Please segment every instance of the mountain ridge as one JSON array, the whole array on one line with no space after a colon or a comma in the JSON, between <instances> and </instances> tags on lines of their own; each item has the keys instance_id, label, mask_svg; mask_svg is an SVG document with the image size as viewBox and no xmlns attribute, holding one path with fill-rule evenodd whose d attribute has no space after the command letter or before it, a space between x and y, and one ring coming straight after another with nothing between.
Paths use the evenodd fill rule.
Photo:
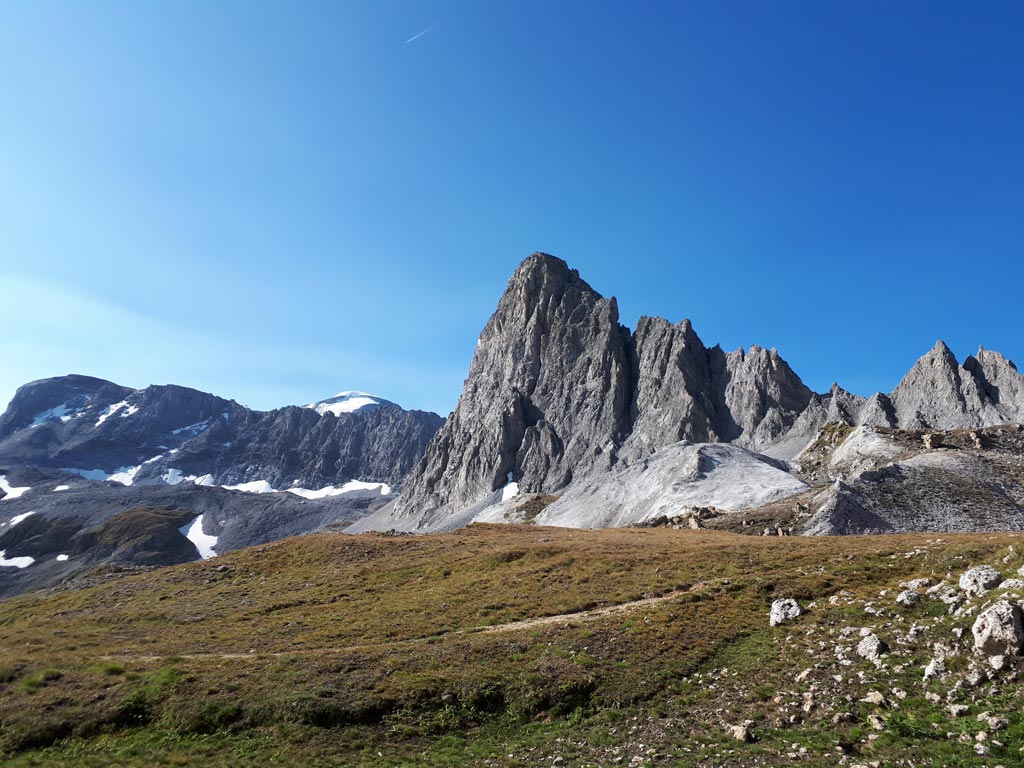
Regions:
<instances>
[{"instance_id":1,"label":"mountain ridge","mask_svg":"<svg viewBox=\"0 0 1024 768\"><path fill-rule=\"evenodd\" d=\"M434 437L392 508L375 520L354 526L395 524L412 530L430 530L459 510L481 502L513 482L519 492L556 494L582 477L609 470L617 464L638 461L675 442L710 443L729 442L779 459L793 459L828 422L909 429L984 427L1024 420L1024 379L1007 357L983 349L960 364L943 341L917 361L891 393L876 393L865 399L834 384L828 393L813 393L777 351L757 346L725 353L720 346L706 347L688 319L675 324L661 318L641 316L634 331L619 323L617 300L601 296L561 259L539 251L520 263L480 336L456 410Z\"/></svg>"},{"instance_id":2,"label":"mountain ridge","mask_svg":"<svg viewBox=\"0 0 1024 768\"><path fill-rule=\"evenodd\" d=\"M97 378L73 374L34 381L20 387L0 420L0 465L103 471L109 475L124 469L136 470L132 482L157 482L169 471L196 478L208 475L213 484L237 484L263 480L278 488L291 484L313 489L353 479L399 484L443 419L434 413L406 410L393 403L374 397L374 406L340 412L291 405L268 411L257 411L209 393L177 385L154 385L136 390Z\"/></svg>"}]
</instances>

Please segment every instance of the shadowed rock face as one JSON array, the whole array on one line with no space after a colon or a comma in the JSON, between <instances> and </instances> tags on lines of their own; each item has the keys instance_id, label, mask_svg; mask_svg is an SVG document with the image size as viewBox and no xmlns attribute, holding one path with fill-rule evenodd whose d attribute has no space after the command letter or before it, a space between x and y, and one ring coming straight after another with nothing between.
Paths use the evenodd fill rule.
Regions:
<instances>
[{"instance_id":1,"label":"shadowed rock face","mask_svg":"<svg viewBox=\"0 0 1024 768\"><path fill-rule=\"evenodd\" d=\"M427 453L412 475L404 509L458 508L470 504L515 479L524 490L564 487L576 473L609 466L613 452L628 431L631 389L630 336L619 323L616 300L601 297L560 259L536 253L516 270L497 309L482 332L458 406L428 448Z\"/></svg>"},{"instance_id":2,"label":"shadowed rock face","mask_svg":"<svg viewBox=\"0 0 1024 768\"><path fill-rule=\"evenodd\" d=\"M575 481L624 463L640 461L660 448L678 442L731 442L777 458L792 459L828 422L911 428L979 427L1024 420L1024 379L1003 356L983 350L960 366L942 342L920 360L890 395L878 393L866 399L835 386L826 394L813 394L777 352L758 347L730 352L706 347L686 320L674 325L661 318L642 317L634 333L619 324L615 299L600 296L560 259L539 252L520 264L481 336L457 409L427 448L392 510L366 526L425 530L441 526L456 511L477 504L513 480L523 492L557 493Z\"/></svg>"},{"instance_id":3,"label":"shadowed rock face","mask_svg":"<svg viewBox=\"0 0 1024 768\"><path fill-rule=\"evenodd\" d=\"M211 483L235 484L264 479L279 489L293 484L311 489L355 479L397 484L417 462L443 420L437 414L405 410L394 404L339 415L321 414L310 408L288 407L266 412L253 411L232 401L181 386L156 386L135 390L90 377L67 376L30 383L20 388L0 421L0 466L102 470L108 474L125 467L138 467L135 483L158 482L172 469L182 476L212 475Z\"/></svg>"}]
</instances>

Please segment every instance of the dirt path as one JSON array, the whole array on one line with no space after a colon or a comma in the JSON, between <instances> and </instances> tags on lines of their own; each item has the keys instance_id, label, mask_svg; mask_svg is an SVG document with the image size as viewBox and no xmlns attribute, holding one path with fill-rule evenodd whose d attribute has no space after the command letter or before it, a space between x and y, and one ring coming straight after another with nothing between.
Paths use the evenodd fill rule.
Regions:
<instances>
[{"instance_id":1,"label":"dirt path","mask_svg":"<svg viewBox=\"0 0 1024 768\"><path fill-rule=\"evenodd\" d=\"M99 657L105 660L161 661L170 658L191 659L240 659L273 658L301 655L339 653L377 650L381 648L393 648L439 638L501 633L588 622L660 604L697 591L712 585L717 582L701 582L683 590L677 590L658 596L577 612L552 615L492 625L484 625L454 630L437 635L385 642L324 648L302 648L288 651L235 653L208 652L156 655L110 654Z\"/></svg>"},{"instance_id":2,"label":"dirt path","mask_svg":"<svg viewBox=\"0 0 1024 768\"><path fill-rule=\"evenodd\" d=\"M490 625L456 631L461 634L474 633L486 634L500 632L515 631L540 627L564 625L579 622L586 622L662 603L692 592L699 588L707 586L707 583L702 583L685 590L678 590L659 596L573 613L561 614L522 620L495 625Z\"/></svg>"}]
</instances>

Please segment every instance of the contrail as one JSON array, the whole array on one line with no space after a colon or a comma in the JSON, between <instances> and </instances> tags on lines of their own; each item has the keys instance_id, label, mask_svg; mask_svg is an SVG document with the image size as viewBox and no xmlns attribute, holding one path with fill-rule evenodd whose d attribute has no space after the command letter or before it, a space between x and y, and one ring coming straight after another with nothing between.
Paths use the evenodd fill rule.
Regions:
<instances>
[{"instance_id":1,"label":"contrail","mask_svg":"<svg viewBox=\"0 0 1024 768\"><path fill-rule=\"evenodd\" d=\"M441 25L442 21L438 21L429 26L425 29L416 34L405 41L404 40L404 44L408 44L426 35Z\"/></svg>"}]
</instances>

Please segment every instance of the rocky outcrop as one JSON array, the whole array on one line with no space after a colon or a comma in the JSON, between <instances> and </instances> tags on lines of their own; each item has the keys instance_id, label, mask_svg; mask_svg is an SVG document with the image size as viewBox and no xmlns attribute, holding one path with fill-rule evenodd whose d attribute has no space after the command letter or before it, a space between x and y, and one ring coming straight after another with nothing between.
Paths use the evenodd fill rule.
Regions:
<instances>
[{"instance_id":1,"label":"rocky outcrop","mask_svg":"<svg viewBox=\"0 0 1024 768\"><path fill-rule=\"evenodd\" d=\"M972 627L975 651L988 656L1001 655L1017 655L1024 644L1024 629L1022 629L1022 615L1020 607L1005 600L1000 600L981 612Z\"/></svg>"},{"instance_id":2,"label":"rocky outcrop","mask_svg":"<svg viewBox=\"0 0 1024 768\"><path fill-rule=\"evenodd\" d=\"M803 614L803 609L797 600L790 598L781 598L773 601L771 605L769 616L769 622L770 626L780 626L798 617Z\"/></svg>"},{"instance_id":3,"label":"rocky outcrop","mask_svg":"<svg viewBox=\"0 0 1024 768\"><path fill-rule=\"evenodd\" d=\"M634 393L629 447L642 454L681 440L692 442L735 442L746 447L763 450L788 432L814 396L776 351L755 346L726 353L720 347L706 348L687 319L674 326L660 318L640 318L633 340Z\"/></svg>"},{"instance_id":4,"label":"rocky outcrop","mask_svg":"<svg viewBox=\"0 0 1024 768\"><path fill-rule=\"evenodd\" d=\"M946 344L940 341L915 364L890 395L897 426L903 428L938 428L942 429L984 427L1010 422L1024 421L1024 380L1011 361L998 354L980 348L977 357L968 357L962 367Z\"/></svg>"},{"instance_id":5,"label":"rocky outcrop","mask_svg":"<svg viewBox=\"0 0 1024 768\"><path fill-rule=\"evenodd\" d=\"M799 477L817 488L829 481L831 485L815 495L810 504L810 515L800 523L800 531L810 535L833 535L922 531L971 531L1024 530L1024 434L1015 425L937 432L867 427L850 428L833 425L794 461L801 466ZM974 447L978 441L986 446L981 450Z\"/></svg>"},{"instance_id":6,"label":"rocky outcrop","mask_svg":"<svg viewBox=\"0 0 1024 768\"><path fill-rule=\"evenodd\" d=\"M1002 574L989 565L983 565L970 568L960 576L959 585L962 590L972 595L982 595L988 590L997 587L1003 580Z\"/></svg>"}]
</instances>

